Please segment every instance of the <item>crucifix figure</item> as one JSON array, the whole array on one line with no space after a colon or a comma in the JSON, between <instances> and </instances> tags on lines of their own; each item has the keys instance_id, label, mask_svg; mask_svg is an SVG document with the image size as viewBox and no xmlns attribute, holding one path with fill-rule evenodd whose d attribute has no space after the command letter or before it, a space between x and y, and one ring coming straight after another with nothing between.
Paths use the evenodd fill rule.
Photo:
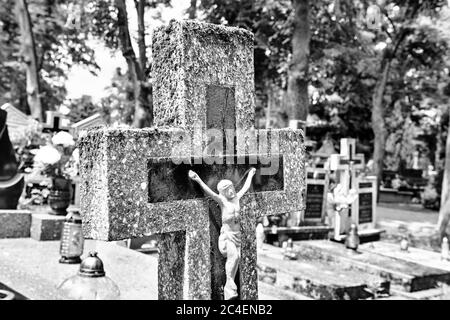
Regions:
<instances>
[{"instance_id":1,"label":"crucifix figure","mask_svg":"<svg viewBox=\"0 0 450 320\"><path fill-rule=\"evenodd\" d=\"M245 183L241 190L236 193L233 183L229 180L224 179L219 182L217 186L219 194L216 193L209 188L194 171L189 170L189 177L198 183L205 192L208 195L218 203L221 209L222 217L222 225L219 238L219 249L222 255L226 257L225 271L226 273L226 283L224 289L224 294L225 300L232 300L238 297L237 287L234 280L237 272L240 260L241 238L240 213L240 206L239 201L250 188L252 179L256 172L256 168L251 168L249 172Z\"/></svg>"}]
</instances>

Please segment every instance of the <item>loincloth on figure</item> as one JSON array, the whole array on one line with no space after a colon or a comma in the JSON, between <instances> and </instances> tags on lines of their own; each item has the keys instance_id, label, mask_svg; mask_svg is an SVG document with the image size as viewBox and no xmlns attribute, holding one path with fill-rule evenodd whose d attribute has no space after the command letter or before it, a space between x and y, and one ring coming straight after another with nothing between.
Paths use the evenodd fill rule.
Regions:
<instances>
[{"instance_id":1,"label":"loincloth on figure","mask_svg":"<svg viewBox=\"0 0 450 320\"><path fill-rule=\"evenodd\" d=\"M222 226L218 244L220 253L225 256L227 255L227 245L228 241L232 242L236 247L238 254L240 253L241 239L241 233L238 231L233 231L225 230Z\"/></svg>"}]
</instances>

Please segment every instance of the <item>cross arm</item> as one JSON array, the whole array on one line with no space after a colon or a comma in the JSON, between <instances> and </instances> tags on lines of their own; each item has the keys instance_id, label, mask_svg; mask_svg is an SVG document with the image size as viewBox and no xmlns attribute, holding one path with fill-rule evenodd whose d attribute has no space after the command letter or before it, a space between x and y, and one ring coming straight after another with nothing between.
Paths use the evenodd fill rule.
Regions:
<instances>
[{"instance_id":1,"label":"cross arm","mask_svg":"<svg viewBox=\"0 0 450 320\"><path fill-rule=\"evenodd\" d=\"M221 205L222 205L222 200L220 196L209 188L201 179L198 175L198 174L191 170L189 170L189 178L197 182L200 186L205 192L205 193L218 203Z\"/></svg>"}]
</instances>

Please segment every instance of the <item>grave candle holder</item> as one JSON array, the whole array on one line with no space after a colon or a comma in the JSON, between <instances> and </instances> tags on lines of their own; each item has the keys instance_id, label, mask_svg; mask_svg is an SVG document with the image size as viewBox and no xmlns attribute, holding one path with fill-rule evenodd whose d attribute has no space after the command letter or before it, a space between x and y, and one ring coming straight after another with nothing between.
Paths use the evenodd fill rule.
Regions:
<instances>
[{"instance_id":1,"label":"grave candle holder","mask_svg":"<svg viewBox=\"0 0 450 320\"><path fill-rule=\"evenodd\" d=\"M72 300L118 300L120 296L120 290L113 280L106 276L102 260L97 256L97 252L90 252L88 257L84 259L80 265L79 271L77 275L70 277L62 282L58 287L58 289L64 298Z\"/></svg>"},{"instance_id":2,"label":"grave candle holder","mask_svg":"<svg viewBox=\"0 0 450 320\"><path fill-rule=\"evenodd\" d=\"M407 236L403 236L403 237L400 243L400 250L406 252L408 252L409 248L409 244Z\"/></svg>"},{"instance_id":3,"label":"grave candle holder","mask_svg":"<svg viewBox=\"0 0 450 320\"><path fill-rule=\"evenodd\" d=\"M76 211L71 211L66 217L63 228L60 246L60 253L61 257L59 261L60 263L71 264L76 264L82 262L80 257L83 253L84 239L82 232L82 220L80 214Z\"/></svg>"},{"instance_id":4,"label":"grave candle holder","mask_svg":"<svg viewBox=\"0 0 450 320\"><path fill-rule=\"evenodd\" d=\"M449 244L447 236L442 239L441 252L441 259L446 261L449 260Z\"/></svg>"},{"instance_id":5,"label":"grave candle holder","mask_svg":"<svg viewBox=\"0 0 450 320\"><path fill-rule=\"evenodd\" d=\"M345 245L347 249L350 249L354 251L357 251L360 241L356 224L351 224L350 230L346 238Z\"/></svg>"}]
</instances>

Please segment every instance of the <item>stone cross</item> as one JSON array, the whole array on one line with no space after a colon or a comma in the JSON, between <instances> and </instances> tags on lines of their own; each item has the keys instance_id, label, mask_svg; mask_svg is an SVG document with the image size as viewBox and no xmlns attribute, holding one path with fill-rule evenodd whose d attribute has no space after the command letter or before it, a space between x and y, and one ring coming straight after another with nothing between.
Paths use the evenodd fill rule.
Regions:
<instances>
[{"instance_id":1,"label":"stone cross","mask_svg":"<svg viewBox=\"0 0 450 320\"><path fill-rule=\"evenodd\" d=\"M221 224L220 212L189 178L187 172L192 169L215 191L218 180L226 178L236 183L249 167L257 167L252 188L241 200L241 224L242 240L238 282L240 299L257 299L256 240L256 219L264 215L277 214L303 210L305 179L303 131L290 129L254 130L254 89L253 34L242 29L190 21L171 21L168 26L156 29L153 36L154 120L157 128L141 129L102 128L89 130L80 140L81 206L85 238L111 241L154 234L160 235L159 248L158 281L159 299L221 299L223 259L218 255L217 241ZM212 142L224 148L208 149ZM207 135L207 129L214 129L215 135Z\"/></svg>"},{"instance_id":2,"label":"stone cross","mask_svg":"<svg viewBox=\"0 0 450 320\"><path fill-rule=\"evenodd\" d=\"M54 132L65 131L69 131L69 126L65 123L67 119L64 115L58 112L52 111L47 111L46 114L46 122L43 126L43 131L46 132Z\"/></svg>"},{"instance_id":3,"label":"stone cross","mask_svg":"<svg viewBox=\"0 0 450 320\"><path fill-rule=\"evenodd\" d=\"M337 171L338 175L338 182L343 186L345 194L352 188L357 189L357 170L363 170L365 166L364 158L364 154L356 154L355 150L356 140L348 138L340 139L340 154L332 154L330 157L330 170ZM347 209L341 215L337 214L335 218L335 231L334 238L339 238L341 233L345 232L349 221L347 221L349 216L352 216L352 208Z\"/></svg>"}]
</instances>

